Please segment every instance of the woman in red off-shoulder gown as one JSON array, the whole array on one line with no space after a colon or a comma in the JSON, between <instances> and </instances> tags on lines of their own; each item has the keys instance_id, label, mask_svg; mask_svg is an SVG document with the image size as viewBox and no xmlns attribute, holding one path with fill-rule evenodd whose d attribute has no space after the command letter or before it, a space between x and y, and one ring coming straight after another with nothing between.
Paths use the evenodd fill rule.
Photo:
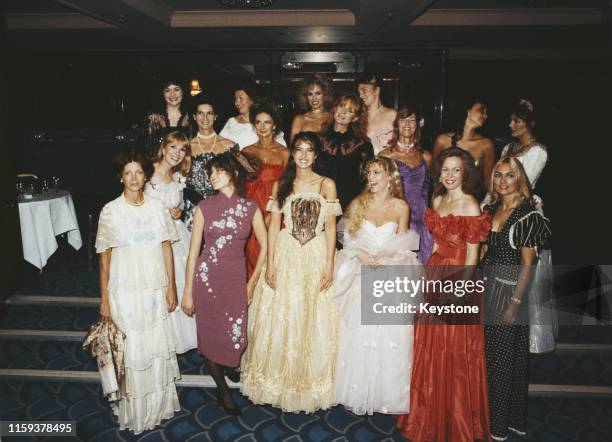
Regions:
<instances>
[{"instance_id":1,"label":"woman in red off-shoulder gown","mask_svg":"<svg viewBox=\"0 0 612 442\"><path fill-rule=\"evenodd\" d=\"M413 442L435 441L440 442L448 441L461 442L480 440L489 440L489 425L484 332L482 323L476 320L474 325L456 325L445 323L431 324L437 319L430 315L421 315L417 320L414 342L414 358L410 396L410 413L398 418L397 427L401 429L402 434ZM472 195L477 173L471 156L459 148L452 148L443 152L438 159L437 168L439 179L434 194L433 209L426 209L425 224L431 232L435 242L433 252L427 266L428 278L445 279L460 268L454 266L476 265L478 260L478 244L486 240L491 224L490 218L487 213L480 214L477 201ZM425 302L437 303L438 294L425 294ZM467 304L481 304L479 300L466 294Z\"/></svg>"}]
</instances>

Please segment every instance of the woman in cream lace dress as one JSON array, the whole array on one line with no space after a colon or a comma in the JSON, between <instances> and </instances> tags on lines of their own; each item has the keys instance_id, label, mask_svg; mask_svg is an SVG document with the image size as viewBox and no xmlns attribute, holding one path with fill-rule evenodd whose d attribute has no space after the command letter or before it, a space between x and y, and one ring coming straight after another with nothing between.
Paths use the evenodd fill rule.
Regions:
<instances>
[{"instance_id":1,"label":"woman in cream lace dress","mask_svg":"<svg viewBox=\"0 0 612 442\"><path fill-rule=\"evenodd\" d=\"M268 234L268 255L265 278L259 278L249 310L249 345L243 357L242 369L243 393L256 404L270 404L289 412L310 412L331 407L336 354L338 320L332 287L336 236L336 218L341 212L336 196L335 184L332 180L317 174L312 170L314 161L321 151L321 142L314 132L297 133L292 145L290 161L284 174L274 187L269 209L272 213ZM281 230L281 218L284 214L284 226Z\"/></svg>"},{"instance_id":2,"label":"woman in cream lace dress","mask_svg":"<svg viewBox=\"0 0 612 442\"><path fill-rule=\"evenodd\" d=\"M145 180L150 174L144 154L131 151L121 152L118 158L118 173L124 188L123 194L105 205L101 212L96 240L96 247L100 262L101 317L106 320L112 320L125 335L125 379L118 400L111 403L113 411L118 417L120 430L129 429L136 434L152 429L164 419L171 418L180 407L174 381L180 376L175 352L176 340L168 315L177 307L177 299L171 243L178 240L176 229L169 212L159 200L143 195Z\"/></svg>"}]
</instances>

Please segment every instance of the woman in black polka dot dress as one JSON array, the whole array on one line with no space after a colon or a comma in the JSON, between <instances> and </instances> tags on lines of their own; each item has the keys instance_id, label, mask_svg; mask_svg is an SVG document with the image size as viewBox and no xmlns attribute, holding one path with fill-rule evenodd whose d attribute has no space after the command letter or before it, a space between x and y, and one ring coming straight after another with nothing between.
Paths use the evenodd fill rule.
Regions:
<instances>
[{"instance_id":1,"label":"woman in black polka dot dress","mask_svg":"<svg viewBox=\"0 0 612 442\"><path fill-rule=\"evenodd\" d=\"M505 158L497 163L493 171L491 182L492 203L484 207L491 214L493 227L489 234L482 261L483 271L486 276L486 321L485 332L491 439L502 441L507 439L509 430L521 435L526 435L526 417L528 386L529 352L529 335L527 295L537 259L537 250L551 234L549 222L535 209L527 177L521 163L514 158Z\"/></svg>"}]
</instances>

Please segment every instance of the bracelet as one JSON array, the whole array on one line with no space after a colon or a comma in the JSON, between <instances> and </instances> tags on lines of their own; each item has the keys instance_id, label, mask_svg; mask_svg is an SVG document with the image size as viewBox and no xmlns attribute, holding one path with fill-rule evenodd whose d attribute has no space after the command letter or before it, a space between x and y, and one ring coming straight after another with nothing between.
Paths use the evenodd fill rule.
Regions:
<instances>
[{"instance_id":1,"label":"bracelet","mask_svg":"<svg viewBox=\"0 0 612 442\"><path fill-rule=\"evenodd\" d=\"M517 304L521 304L522 300L513 296L510 299L511 302Z\"/></svg>"}]
</instances>

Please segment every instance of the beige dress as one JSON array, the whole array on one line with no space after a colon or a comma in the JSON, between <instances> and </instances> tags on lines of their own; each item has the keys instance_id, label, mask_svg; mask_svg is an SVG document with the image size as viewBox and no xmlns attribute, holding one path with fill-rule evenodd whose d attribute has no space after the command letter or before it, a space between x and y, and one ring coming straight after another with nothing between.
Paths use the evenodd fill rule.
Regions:
<instances>
[{"instance_id":1,"label":"beige dress","mask_svg":"<svg viewBox=\"0 0 612 442\"><path fill-rule=\"evenodd\" d=\"M278 235L274 257L276 269L276 290L269 287L264 278L265 267L255 289L253 301L249 308L249 345L243 357L242 371L243 393L256 404L270 404L289 412L310 412L331 407L336 355L338 343L338 317L332 287L324 292L319 291L320 279L325 269L327 248L323 227L328 214L341 215L341 210L338 201L328 202L317 192L299 192L291 195L286 199L282 209L285 225ZM273 199L268 205L269 211L281 212Z\"/></svg>"}]
</instances>

